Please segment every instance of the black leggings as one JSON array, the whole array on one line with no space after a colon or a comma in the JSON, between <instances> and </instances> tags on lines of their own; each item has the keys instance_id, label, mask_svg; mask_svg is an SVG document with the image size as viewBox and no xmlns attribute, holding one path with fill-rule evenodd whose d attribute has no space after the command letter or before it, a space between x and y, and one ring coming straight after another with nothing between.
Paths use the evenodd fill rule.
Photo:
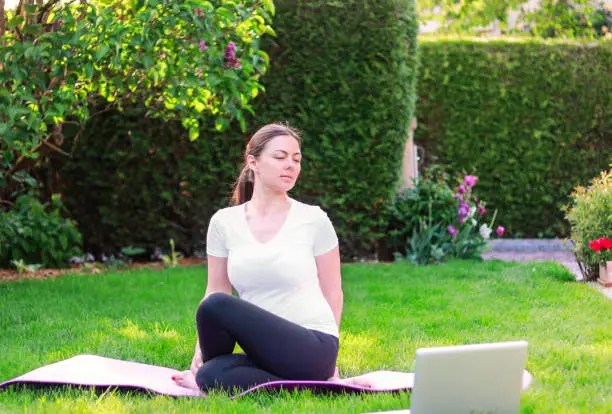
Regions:
<instances>
[{"instance_id":1,"label":"black leggings","mask_svg":"<svg viewBox=\"0 0 612 414\"><path fill-rule=\"evenodd\" d=\"M295 380L326 380L333 375L339 348L338 338L332 335L302 327L243 300L223 293L215 293L208 296L199 306L196 317L198 335L204 363L196 374L196 382L202 390L219 389L231 392L237 389L246 389L265 382L284 379ZM233 354L234 347L237 342L246 354Z\"/></svg>"}]
</instances>

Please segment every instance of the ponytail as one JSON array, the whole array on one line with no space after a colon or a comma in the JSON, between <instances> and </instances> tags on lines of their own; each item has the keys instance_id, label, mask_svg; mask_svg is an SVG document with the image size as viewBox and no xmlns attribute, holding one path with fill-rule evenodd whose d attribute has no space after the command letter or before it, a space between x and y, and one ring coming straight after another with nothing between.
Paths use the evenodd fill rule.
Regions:
<instances>
[{"instance_id":1,"label":"ponytail","mask_svg":"<svg viewBox=\"0 0 612 414\"><path fill-rule=\"evenodd\" d=\"M254 172L250 169L248 165L244 165L244 166L235 184L231 200L231 205L239 205L244 203L248 201L252 198L254 187Z\"/></svg>"}]
</instances>

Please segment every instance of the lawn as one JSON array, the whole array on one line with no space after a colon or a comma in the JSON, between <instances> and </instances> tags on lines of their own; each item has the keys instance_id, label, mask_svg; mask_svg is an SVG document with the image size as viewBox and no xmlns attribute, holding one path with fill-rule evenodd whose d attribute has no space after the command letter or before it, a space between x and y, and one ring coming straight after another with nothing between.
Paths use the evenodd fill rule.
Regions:
<instances>
[{"instance_id":1,"label":"lawn","mask_svg":"<svg viewBox=\"0 0 612 414\"><path fill-rule=\"evenodd\" d=\"M343 375L354 375L367 371L383 369L412 371L416 349L420 347L524 339L529 342L527 367L534 376L532 386L522 397L522 413L581 413L612 412L612 302L589 286L572 282L572 274L556 263L522 263L459 261L437 266L415 267L405 264L354 264L342 266L345 298L339 366ZM206 273L202 266L159 271L143 270L88 276L71 275L55 279L0 283L2 306L0 310L0 382L45 364L85 353L183 369L190 363L195 339L194 311L205 289ZM64 388L40 390L13 388L0 393L0 410L14 412L190 412L360 412L409 408L410 394L363 396L322 396L305 393L290 393L253 395L232 401L222 394L211 395L208 399L176 399L139 393L105 392Z\"/></svg>"}]
</instances>

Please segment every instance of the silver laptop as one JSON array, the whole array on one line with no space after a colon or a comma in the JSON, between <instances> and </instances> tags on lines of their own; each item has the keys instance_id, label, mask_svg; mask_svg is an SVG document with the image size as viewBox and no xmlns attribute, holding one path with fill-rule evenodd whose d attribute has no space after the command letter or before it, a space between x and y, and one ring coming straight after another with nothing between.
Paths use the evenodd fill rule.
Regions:
<instances>
[{"instance_id":1,"label":"silver laptop","mask_svg":"<svg viewBox=\"0 0 612 414\"><path fill-rule=\"evenodd\" d=\"M415 380L411 395L411 410L390 411L386 413L435 414L490 413L511 414L519 413L523 378L527 355L527 341L514 341L494 343L417 349L416 357Z\"/></svg>"}]
</instances>

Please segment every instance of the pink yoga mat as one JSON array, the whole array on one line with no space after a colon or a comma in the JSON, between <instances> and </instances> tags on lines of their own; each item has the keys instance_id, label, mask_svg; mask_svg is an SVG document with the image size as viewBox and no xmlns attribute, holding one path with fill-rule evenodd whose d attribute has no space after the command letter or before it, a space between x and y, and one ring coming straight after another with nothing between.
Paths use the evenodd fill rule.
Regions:
<instances>
[{"instance_id":1,"label":"pink yoga mat","mask_svg":"<svg viewBox=\"0 0 612 414\"><path fill-rule=\"evenodd\" d=\"M38 368L16 378L0 383L0 389L12 384L66 385L81 386L91 386L101 388L113 387L145 390L156 393L175 397L188 396L201 396L198 392L177 386L170 378L181 371L174 369L102 357L94 355L79 355L72 358ZM239 397L258 390L296 390L307 389L313 391L336 392L391 392L406 391L412 388L414 380L414 373L390 371L375 371L359 376L367 379L372 384L371 388L327 381L275 381L255 386L233 397ZM523 389L527 388L531 381L531 375L525 370L523 378Z\"/></svg>"}]
</instances>

